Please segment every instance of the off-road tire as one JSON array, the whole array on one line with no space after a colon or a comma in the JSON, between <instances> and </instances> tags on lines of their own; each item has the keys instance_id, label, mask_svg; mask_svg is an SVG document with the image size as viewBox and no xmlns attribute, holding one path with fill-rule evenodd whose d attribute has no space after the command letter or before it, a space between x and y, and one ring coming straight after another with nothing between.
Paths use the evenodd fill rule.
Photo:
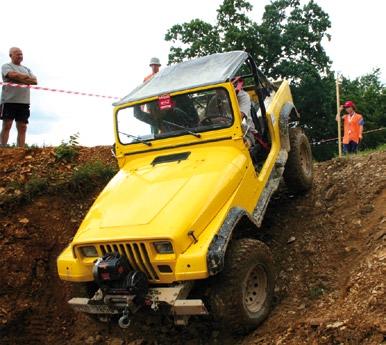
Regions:
<instances>
[{"instance_id":1,"label":"off-road tire","mask_svg":"<svg viewBox=\"0 0 386 345\"><path fill-rule=\"evenodd\" d=\"M312 150L307 137L304 133L301 128L289 128L290 150L288 154L288 159L285 168L283 176L287 186L292 192L301 194L308 191L312 187L313 177Z\"/></svg>"},{"instance_id":2,"label":"off-road tire","mask_svg":"<svg viewBox=\"0 0 386 345\"><path fill-rule=\"evenodd\" d=\"M270 311L273 298L275 280L272 256L269 248L263 243L257 240L251 239L241 239L232 242L226 254L224 269L220 274L216 276L210 291L209 300L209 307L212 317L234 333L245 333L257 327L268 315Z\"/></svg>"}]
</instances>

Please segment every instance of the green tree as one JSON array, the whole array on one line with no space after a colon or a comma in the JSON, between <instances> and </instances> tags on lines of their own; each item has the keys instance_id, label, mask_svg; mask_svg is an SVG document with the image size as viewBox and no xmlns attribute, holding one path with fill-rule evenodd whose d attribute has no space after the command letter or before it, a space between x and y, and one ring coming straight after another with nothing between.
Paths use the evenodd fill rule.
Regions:
<instances>
[{"instance_id":1,"label":"green tree","mask_svg":"<svg viewBox=\"0 0 386 345\"><path fill-rule=\"evenodd\" d=\"M297 103L302 109L302 116L306 124L312 123L313 128L308 128L311 137L318 140L337 137L337 126L334 120L336 111L336 106L335 83L334 77L331 73L329 77L321 79L320 90L316 87L317 83L313 83L313 88L307 88L308 83L305 76L304 89L299 88L295 88L295 98L307 95L303 98L299 98ZM340 103L342 104L348 100L352 100L356 104L358 113L363 115L365 122L364 127L365 131L386 127L386 86L381 82L380 71L381 70L377 69L372 72L352 80L346 77L342 77L342 82L340 88ZM313 147L314 156L319 160L329 159L333 157L337 154L338 148L336 141L332 141L327 143ZM379 131L365 134L360 146L361 150L375 147L386 142L386 130ZM323 101L322 112L318 109L314 110L313 98L323 96Z\"/></svg>"},{"instance_id":2,"label":"green tree","mask_svg":"<svg viewBox=\"0 0 386 345\"><path fill-rule=\"evenodd\" d=\"M323 38L331 39L327 31L331 25L328 15L312 0L301 7L299 0L273 0L265 8L260 25L248 16L253 7L247 0L224 0L217 10L217 22L213 25L196 18L189 22L172 26L165 35L165 40L172 43L169 55L169 63L179 62L185 59L232 50L244 50L250 53L257 62L264 73L273 78L292 78L294 83L298 83L305 72L314 71L324 74L328 73L331 63L322 45Z\"/></svg>"},{"instance_id":3,"label":"green tree","mask_svg":"<svg viewBox=\"0 0 386 345\"><path fill-rule=\"evenodd\" d=\"M335 119L336 111L336 104L335 81L334 74L330 72L327 76L322 77L315 71L312 73L306 73L297 84L298 85L292 87L292 90L294 101L301 116L301 122L312 141L319 141L326 138L332 138L337 136L337 127Z\"/></svg>"},{"instance_id":4,"label":"green tree","mask_svg":"<svg viewBox=\"0 0 386 345\"><path fill-rule=\"evenodd\" d=\"M213 25L196 18L190 22L171 26L164 38L172 43L169 54L169 63L179 62L191 58L221 52L233 50L245 50L251 54L263 72L272 79L283 78L290 79L295 101L302 115L302 121L312 139L318 140L332 133L335 125L334 94L335 87L332 74L330 70L331 62L322 45L322 40L331 38L327 31L331 25L328 15L312 0L302 6L299 0L273 0L266 6L259 25L249 15L253 6L246 0L224 0L217 10L217 22Z\"/></svg>"},{"instance_id":5,"label":"green tree","mask_svg":"<svg viewBox=\"0 0 386 345\"><path fill-rule=\"evenodd\" d=\"M358 112L364 115L366 122L366 127L369 129L373 129L386 126L386 86L381 82L380 75L380 69L374 69L372 72L355 79L351 80L345 77L342 78L341 97L342 102L346 100L353 100L358 109Z\"/></svg>"},{"instance_id":6,"label":"green tree","mask_svg":"<svg viewBox=\"0 0 386 345\"><path fill-rule=\"evenodd\" d=\"M224 0L217 10L217 23L211 24L196 18L189 22L172 26L165 35L165 40L170 42L169 63L175 63L183 60L215 53L233 50L244 50L251 54L265 75L273 79L285 78L290 80L294 101L301 115L301 122L312 141L337 137L335 81L334 74L331 70L331 62L323 47L323 41L331 38L328 30L331 26L328 14L323 11L321 7L312 0L302 5L299 0L273 0L266 6L259 24L250 17L252 6L247 0ZM342 88L342 99L352 99L358 103L359 109L363 109L367 129L385 125L386 103L385 89L379 79L379 69L372 73L352 81L344 77ZM328 158L332 156L337 147L335 143L328 151ZM372 139L366 139L373 145Z\"/></svg>"},{"instance_id":7,"label":"green tree","mask_svg":"<svg viewBox=\"0 0 386 345\"><path fill-rule=\"evenodd\" d=\"M365 124L365 130L377 129L382 127L386 127L386 86L382 83L379 69L372 70L372 72L352 80L346 77L342 77L341 94L341 99L342 103L347 100L353 100L357 107L357 111L364 116ZM386 141L386 131L385 131L364 135L364 139L362 144L362 148L372 148Z\"/></svg>"}]
</instances>

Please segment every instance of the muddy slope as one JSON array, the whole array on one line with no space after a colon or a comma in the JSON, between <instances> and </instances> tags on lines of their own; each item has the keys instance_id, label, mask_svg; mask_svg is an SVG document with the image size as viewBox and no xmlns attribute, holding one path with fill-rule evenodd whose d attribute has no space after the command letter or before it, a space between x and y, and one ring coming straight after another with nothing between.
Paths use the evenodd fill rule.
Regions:
<instances>
[{"instance_id":1,"label":"muddy slope","mask_svg":"<svg viewBox=\"0 0 386 345\"><path fill-rule=\"evenodd\" d=\"M268 320L255 331L244 337L233 337L208 320L194 318L188 328L175 328L167 318L142 316L126 331L95 322L82 315L76 314L65 304L71 293L69 284L60 281L57 277L55 259L70 240L88 208L103 185L97 178L95 188L83 192L69 183L74 172L87 162L99 160L107 166L117 169L108 147L94 148L82 148L78 157L72 162L57 161L52 148L30 150L0 149L0 344L153 344L366 344L379 344L385 341L386 331L386 152L329 161L315 165L315 183L311 192L302 197L294 197L283 188L272 200L263 224L264 237L274 253L278 278L276 290L275 306Z\"/></svg>"}]
</instances>

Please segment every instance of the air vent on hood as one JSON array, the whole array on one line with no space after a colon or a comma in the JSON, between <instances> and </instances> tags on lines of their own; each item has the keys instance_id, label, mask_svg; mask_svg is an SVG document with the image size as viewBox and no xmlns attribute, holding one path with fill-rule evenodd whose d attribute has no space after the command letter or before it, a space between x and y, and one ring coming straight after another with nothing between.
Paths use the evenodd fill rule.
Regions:
<instances>
[{"instance_id":1,"label":"air vent on hood","mask_svg":"<svg viewBox=\"0 0 386 345\"><path fill-rule=\"evenodd\" d=\"M151 164L154 166L155 165L163 163L170 162L186 160L189 156L191 152L185 152L181 153L168 155L159 156L154 159Z\"/></svg>"}]
</instances>

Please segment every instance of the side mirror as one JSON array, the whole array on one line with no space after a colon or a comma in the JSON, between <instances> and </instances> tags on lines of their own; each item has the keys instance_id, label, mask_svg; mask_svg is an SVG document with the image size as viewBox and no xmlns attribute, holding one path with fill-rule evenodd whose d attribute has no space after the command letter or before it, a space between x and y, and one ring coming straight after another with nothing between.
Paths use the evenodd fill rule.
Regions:
<instances>
[{"instance_id":1,"label":"side mirror","mask_svg":"<svg viewBox=\"0 0 386 345\"><path fill-rule=\"evenodd\" d=\"M113 157L116 158L117 158L116 155L116 150L115 143L114 143L111 148L111 152Z\"/></svg>"}]
</instances>

